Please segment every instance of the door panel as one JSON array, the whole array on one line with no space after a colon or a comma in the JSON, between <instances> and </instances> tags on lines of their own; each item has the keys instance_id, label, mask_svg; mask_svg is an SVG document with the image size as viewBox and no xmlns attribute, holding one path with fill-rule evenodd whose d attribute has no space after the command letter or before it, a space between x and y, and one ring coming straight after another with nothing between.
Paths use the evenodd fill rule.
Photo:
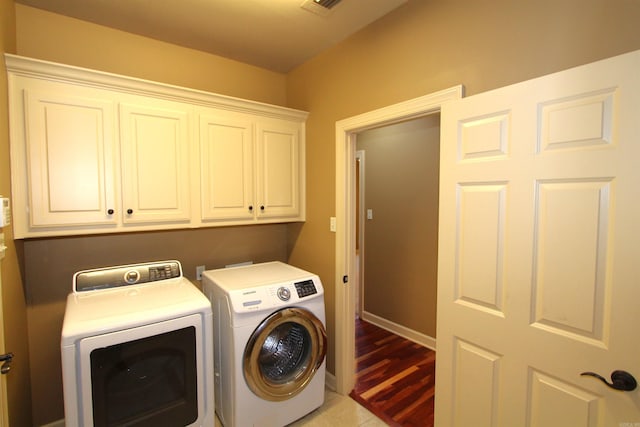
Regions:
<instances>
[{"instance_id":1,"label":"door panel","mask_svg":"<svg viewBox=\"0 0 640 427\"><path fill-rule=\"evenodd\" d=\"M158 100L150 101L141 98L136 104L120 104L120 119L122 162L123 209L125 209L123 223L160 222L186 222L190 221L189 141L188 106L174 103L162 103Z\"/></svg>"},{"instance_id":2,"label":"door panel","mask_svg":"<svg viewBox=\"0 0 640 427\"><path fill-rule=\"evenodd\" d=\"M106 224L115 225L116 217L107 213L115 207L113 164L114 152L114 138L113 134L114 106L112 102L89 98L80 88L77 94L35 90L24 91L25 114L29 127L26 137L29 163L29 191L28 202L30 213L28 227L33 228L66 225L93 225Z\"/></svg>"},{"instance_id":3,"label":"door panel","mask_svg":"<svg viewBox=\"0 0 640 427\"><path fill-rule=\"evenodd\" d=\"M250 120L244 116L229 117L212 114L202 114L200 119L201 193L201 219L206 220L253 220L256 208L254 198L254 192L253 153L254 149L253 134L253 126Z\"/></svg>"},{"instance_id":4,"label":"door panel","mask_svg":"<svg viewBox=\"0 0 640 427\"><path fill-rule=\"evenodd\" d=\"M640 311L634 306L640 299L638 251L640 204L637 196L640 171L636 164L640 156L638 113L640 109L640 51L445 104L442 109L440 217L436 426L484 425L489 426L605 426L640 422L640 391L620 392L581 372L594 371L607 378L613 370L624 370L640 377L640 344L634 329L640 322Z\"/></svg>"},{"instance_id":5,"label":"door panel","mask_svg":"<svg viewBox=\"0 0 640 427\"><path fill-rule=\"evenodd\" d=\"M257 125L257 148L256 152L257 188L257 201L260 208L257 213L258 218L283 217L295 217L300 215L300 190L299 186L300 178L300 146L299 127L289 122L269 122L265 121Z\"/></svg>"}]
</instances>

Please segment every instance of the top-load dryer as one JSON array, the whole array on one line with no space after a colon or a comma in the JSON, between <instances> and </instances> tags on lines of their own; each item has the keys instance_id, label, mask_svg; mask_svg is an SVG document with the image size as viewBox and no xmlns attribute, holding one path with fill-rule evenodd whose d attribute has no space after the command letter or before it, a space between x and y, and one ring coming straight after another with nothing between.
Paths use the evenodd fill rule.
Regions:
<instances>
[{"instance_id":1,"label":"top-load dryer","mask_svg":"<svg viewBox=\"0 0 640 427\"><path fill-rule=\"evenodd\" d=\"M317 275L281 262L271 262L258 264L205 271L203 275L203 291L211 301L214 319L214 384L217 414L224 426L284 426L302 417L322 405L324 399L326 339L325 310L322 283Z\"/></svg>"},{"instance_id":2,"label":"top-load dryer","mask_svg":"<svg viewBox=\"0 0 640 427\"><path fill-rule=\"evenodd\" d=\"M212 312L210 302L197 287L182 275L181 264L175 260L115 266L77 272L73 277L73 292L68 296L61 337L61 348L65 417L66 427L123 425L152 426L165 425L207 427L214 425Z\"/></svg>"}]
</instances>

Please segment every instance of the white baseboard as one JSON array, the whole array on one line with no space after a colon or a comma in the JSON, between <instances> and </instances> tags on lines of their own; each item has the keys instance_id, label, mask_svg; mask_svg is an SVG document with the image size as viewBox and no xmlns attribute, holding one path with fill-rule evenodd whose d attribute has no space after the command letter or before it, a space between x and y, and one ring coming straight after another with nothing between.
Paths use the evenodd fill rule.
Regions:
<instances>
[{"instance_id":1,"label":"white baseboard","mask_svg":"<svg viewBox=\"0 0 640 427\"><path fill-rule=\"evenodd\" d=\"M424 346L435 351L436 349L436 339L434 338L393 322L366 311L362 315L362 319L379 327L389 331L395 334L412 341Z\"/></svg>"},{"instance_id":2,"label":"white baseboard","mask_svg":"<svg viewBox=\"0 0 640 427\"><path fill-rule=\"evenodd\" d=\"M331 390L332 391L336 391L336 379L335 375L332 374L327 371L325 373L325 387Z\"/></svg>"},{"instance_id":3,"label":"white baseboard","mask_svg":"<svg viewBox=\"0 0 640 427\"><path fill-rule=\"evenodd\" d=\"M65 427L65 420L63 419L61 419L45 425L40 426L42 427Z\"/></svg>"}]
</instances>

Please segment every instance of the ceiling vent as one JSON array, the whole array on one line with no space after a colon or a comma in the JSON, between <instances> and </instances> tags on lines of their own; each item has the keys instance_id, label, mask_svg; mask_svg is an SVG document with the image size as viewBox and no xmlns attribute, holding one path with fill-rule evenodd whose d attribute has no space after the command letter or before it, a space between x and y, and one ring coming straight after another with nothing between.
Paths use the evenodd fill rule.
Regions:
<instances>
[{"instance_id":1,"label":"ceiling vent","mask_svg":"<svg viewBox=\"0 0 640 427\"><path fill-rule=\"evenodd\" d=\"M342 0L314 0L315 3L325 8L330 9L332 8L340 2Z\"/></svg>"},{"instance_id":2,"label":"ceiling vent","mask_svg":"<svg viewBox=\"0 0 640 427\"><path fill-rule=\"evenodd\" d=\"M302 3L301 7L306 10L311 12L322 16L326 16L330 13L331 9L337 5L342 0L306 0Z\"/></svg>"}]
</instances>

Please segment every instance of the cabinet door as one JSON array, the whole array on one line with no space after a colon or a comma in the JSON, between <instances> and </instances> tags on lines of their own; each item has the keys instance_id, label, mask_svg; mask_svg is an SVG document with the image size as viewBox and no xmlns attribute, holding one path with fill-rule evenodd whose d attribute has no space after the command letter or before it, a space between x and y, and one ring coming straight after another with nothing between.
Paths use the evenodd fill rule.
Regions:
<instances>
[{"instance_id":1,"label":"cabinet door","mask_svg":"<svg viewBox=\"0 0 640 427\"><path fill-rule=\"evenodd\" d=\"M173 222L190 221L189 144L189 107L182 104L150 99L141 99L134 102L120 104L120 117L123 207L124 211L123 222L127 224L134 223Z\"/></svg>"},{"instance_id":2,"label":"cabinet door","mask_svg":"<svg viewBox=\"0 0 640 427\"><path fill-rule=\"evenodd\" d=\"M117 221L113 213L116 208L114 201L114 105L111 101L78 95L83 91L67 90L63 91L31 89L24 90L25 132L28 192L28 230L66 226L78 226L115 225Z\"/></svg>"},{"instance_id":3,"label":"cabinet door","mask_svg":"<svg viewBox=\"0 0 640 427\"><path fill-rule=\"evenodd\" d=\"M275 120L258 122L257 129L256 162L257 180L257 217L267 219L276 217L281 218L300 217L300 136L301 128L299 123Z\"/></svg>"},{"instance_id":4,"label":"cabinet door","mask_svg":"<svg viewBox=\"0 0 640 427\"><path fill-rule=\"evenodd\" d=\"M250 120L240 115L200 114L200 123L201 201L201 214L202 220L253 220L255 211L254 190L253 155L253 126Z\"/></svg>"}]
</instances>

